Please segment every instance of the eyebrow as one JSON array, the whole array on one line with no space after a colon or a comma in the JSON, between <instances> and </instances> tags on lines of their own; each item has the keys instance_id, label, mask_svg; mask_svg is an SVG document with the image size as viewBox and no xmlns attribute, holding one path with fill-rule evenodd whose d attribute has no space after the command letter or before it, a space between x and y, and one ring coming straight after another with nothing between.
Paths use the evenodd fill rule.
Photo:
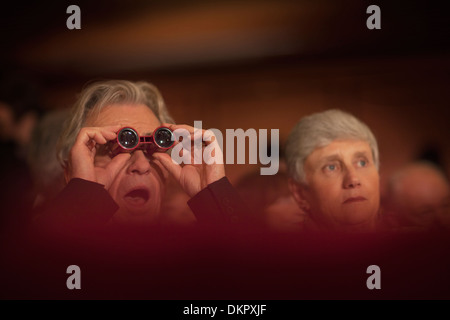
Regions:
<instances>
[{"instance_id":1,"label":"eyebrow","mask_svg":"<svg viewBox=\"0 0 450 320\"><path fill-rule=\"evenodd\" d=\"M331 155L321 159L320 162L326 162L331 161L340 160L340 158L338 154L333 154Z\"/></svg>"},{"instance_id":2,"label":"eyebrow","mask_svg":"<svg viewBox=\"0 0 450 320\"><path fill-rule=\"evenodd\" d=\"M314 165L314 167L319 168L323 167L323 166L329 162L334 161L341 161L339 155L337 154L334 154L327 156L324 158L318 160Z\"/></svg>"},{"instance_id":3,"label":"eyebrow","mask_svg":"<svg viewBox=\"0 0 450 320\"><path fill-rule=\"evenodd\" d=\"M359 151L358 153L357 151L354 155L354 157L364 157L368 158L369 157L366 151Z\"/></svg>"},{"instance_id":4,"label":"eyebrow","mask_svg":"<svg viewBox=\"0 0 450 320\"><path fill-rule=\"evenodd\" d=\"M318 162L323 163L330 161L338 161L342 158L337 154L333 154L323 158ZM368 155L366 151L357 151L359 152L355 152L352 157L354 158L361 157L368 157Z\"/></svg>"}]
</instances>

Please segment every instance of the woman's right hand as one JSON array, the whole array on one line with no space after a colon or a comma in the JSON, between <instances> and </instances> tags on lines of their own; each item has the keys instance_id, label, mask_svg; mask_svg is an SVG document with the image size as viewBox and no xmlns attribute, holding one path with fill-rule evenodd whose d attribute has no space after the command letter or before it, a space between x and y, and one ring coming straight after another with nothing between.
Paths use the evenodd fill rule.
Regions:
<instances>
[{"instance_id":1,"label":"woman's right hand","mask_svg":"<svg viewBox=\"0 0 450 320\"><path fill-rule=\"evenodd\" d=\"M81 129L69 154L68 163L65 169L65 178L67 182L74 178L78 178L102 184L107 190L119 171L123 168L130 157L130 153L122 153L112 158L108 155L100 155L103 157L109 157L108 161L95 161L98 156L98 152L99 147L116 138L117 133L121 126L109 126L107 127L85 127Z\"/></svg>"}]
</instances>

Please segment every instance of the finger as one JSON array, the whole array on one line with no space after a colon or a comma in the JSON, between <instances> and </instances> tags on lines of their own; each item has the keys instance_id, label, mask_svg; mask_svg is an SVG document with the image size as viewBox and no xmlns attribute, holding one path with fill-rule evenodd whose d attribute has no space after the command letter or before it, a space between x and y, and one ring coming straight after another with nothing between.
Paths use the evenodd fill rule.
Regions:
<instances>
[{"instance_id":1,"label":"finger","mask_svg":"<svg viewBox=\"0 0 450 320\"><path fill-rule=\"evenodd\" d=\"M117 155L108 163L109 164L105 167L113 174L111 175L116 176L119 171L124 167L131 156L131 153L121 153Z\"/></svg>"},{"instance_id":2,"label":"finger","mask_svg":"<svg viewBox=\"0 0 450 320\"><path fill-rule=\"evenodd\" d=\"M188 132L192 134L196 131L199 130L203 133L205 130L203 129L193 127L188 125L182 124L169 124L165 123L161 125L164 126L165 126L171 129L171 130L184 129L188 131Z\"/></svg>"},{"instance_id":3,"label":"finger","mask_svg":"<svg viewBox=\"0 0 450 320\"><path fill-rule=\"evenodd\" d=\"M216 136L213 130L209 129L208 130L204 129L201 129L186 125L181 124L179 125L171 125L171 128L173 131L183 129L181 130L185 130L189 133L189 137L192 145L193 144L194 144L206 146L212 144L218 144L218 141ZM185 137L184 136L184 135L180 131L179 136ZM175 144L180 143L177 140Z\"/></svg>"},{"instance_id":4,"label":"finger","mask_svg":"<svg viewBox=\"0 0 450 320\"><path fill-rule=\"evenodd\" d=\"M130 153L124 153L116 156L107 164L105 168L101 168L97 167L95 169L97 170L96 175L97 182L104 185L106 189L109 189L111 185L118 175L123 168L126 164L130 157Z\"/></svg>"},{"instance_id":5,"label":"finger","mask_svg":"<svg viewBox=\"0 0 450 320\"><path fill-rule=\"evenodd\" d=\"M211 164L213 165L208 165L204 166L205 174L205 179L208 185L209 184L210 184L224 177L225 177L225 168L223 164Z\"/></svg>"},{"instance_id":6,"label":"finger","mask_svg":"<svg viewBox=\"0 0 450 320\"><path fill-rule=\"evenodd\" d=\"M153 158L159 161L162 166L173 176L174 176L177 181L179 181L181 174L182 169L181 166L173 162L172 158L168 154L164 153L153 153Z\"/></svg>"},{"instance_id":7,"label":"finger","mask_svg":"<svg viewBox=\"0 0 450 320\"><path fill-rule=\"evenodd\" d=\"M117 132L123 127L120 125L114 125L116 126L112 126L100 127L100 133L109 141L115 139L117 136Z\"/></svg>"},{"instance_id":8,"label":"finger","mask_svg":"<svg viewBox=\"0 0 450 320\"><path fill-rule=\"evenodd\" d=\"M85 127L81 129L77 139L77 143L83 144L87 145L90 141L94 141L95 143L104 144L108 141L116 138L116 133L120 128L120 126L111 126L107 127Z\"/></svg>"},{"instance_id":9,"label":"finger","mask_svg":"<svg viewBox=\"0 0 450 320\"><path fill-rule=\"evenodd\" d=\"M204 130L203 136L203 140L206 146L207 145L213 144L215 145L221 150L218 139L217 138L215 134L212 130L208 129L209 130Z\"/></svg>"},{"instance_id":10,"label":"finger","mask_svg":"<svg viewBox=\"0 0 450 320\"><path fill-rule=\"evenodd\" d=\"M192 148L193 147L198 147L200 148L206 145L203 136L205 130L202 130L198 132L190 132L186 129L182 128L178 128L178 129L174 131L175 142L174 146L180 143L184 146ZM210 143L208 140L208 144Z\"/></svg>"},{"instance_id":11,"label":"finger","mask_svg":"<svg viewBox=\"0 0 450 320\"><path fill-rule=\"evenodd\" d=\"M159 160L153 158L150 162L150 167L151 165L152 170L154 170L161 179L161 181L165 181L168 179L169 175L169 173L167 169L163 166Z\"/></svg>"}]
</instances>

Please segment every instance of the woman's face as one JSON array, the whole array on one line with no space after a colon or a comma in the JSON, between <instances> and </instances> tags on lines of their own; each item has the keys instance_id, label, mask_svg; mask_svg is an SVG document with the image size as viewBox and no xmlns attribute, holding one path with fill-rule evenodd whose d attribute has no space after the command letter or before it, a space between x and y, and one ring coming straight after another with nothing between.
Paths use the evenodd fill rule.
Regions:
<instances>
[{"instance_id":1,"label":"woman's face","mask_svg":"<svg viewBox=\"0 0 450 320\"><path fill-rule=\"evenodd\" d=\"M164 187L165 174L152 158L141 150L137 150L131 153L131 157L115 177L108 191L120 208L113 218L114 220L125 221L155 221L159 216ZM87 124L90 126L98 127L119 125L123 127L131 127L135 129L139 135L151 135L154 130L160 125L159 121L151 110L146 105L112 105L104 108L95 118L87 119ZM94 162L94 166L108 171L108 165L112 160L111 155L103 153L98 153L95 157Z\"/></svg>"},{"instance_id":2,"label":"woman's face","mask_svg":"<svg viewBox=\"0 0 450 320\"><path fill-rule=\"evenodd\" d=\"M304 208L312 219L318 224L333 229L342 227L355 228L366 228L374 225L380 205L379 176L378 171L374 163L372 152L368 142L360 140L335 140L327 146L315 149L306 159L304 165L306 185L297 190L301 193L300 197L304 200Z\"/></svg>"}]
</instances>

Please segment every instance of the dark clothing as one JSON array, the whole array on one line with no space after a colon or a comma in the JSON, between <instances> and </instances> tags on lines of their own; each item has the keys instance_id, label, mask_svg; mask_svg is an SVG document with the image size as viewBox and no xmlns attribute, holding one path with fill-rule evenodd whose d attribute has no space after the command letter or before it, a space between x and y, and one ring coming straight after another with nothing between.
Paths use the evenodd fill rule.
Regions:
<instances>
[{"instance_id":1,"label":"dark clothing","mask_svg":"<svg viewBox=\"0 0 450 320\"><path fill-rule=\"evenodd\" d=\"M199 222L212 223L235 223L245 216L248 209L233 186L230 183L226 177L225 177L209 185L188 201L189 206Z\"/></svg>"},{"instance_id":2,"label":"dark clothing","mask_svg":"<svg viewBox=\"0 0 450 320\"><path fill-rule=\"evenodd\" d=\"M37 219L41 224L54 223L66 223L72 225L79 224L90 227L102 226L108 222L119 208L102 184L76 178L71 180L68 184L54 200L41 210ZM209 223L226 224L236 222L240 214L245 213L245 204L240 198L238 194L226 177L225 177L209 185L188 201L189 206L200 223Z\"/></svg>"},{"instance_id":3,"label":"dark clothing","mask_svg":"<svg viewBox=\"0 0 450 320\"><path fill-rule=\"evenodd\" d=\"M93 226L98 226L107 223L119 207L111 197L103 185L93 182L76 178L71 180L55 199L42 208L37 216L37 220L46 223L49 221L58 223L62 222L69 223L81 223Z\"/></svg>"},{"instance_id":4,"label":"dark clothing","mask_svg":"<svg viewBox=\"0 0 450 320\"><path fill-rule=\"evenodd\" d=\"M450 267L450 240L442 235L432 238L422 235L305 233L291 234L280 234L234 225L229 228L221 228L240 214L241 199L234 197L235 191L225 178L210 185L190 200L189 205L201 222L213 222L205 228L199 224L191 228L164 228L157 227L131 228L120 226L118 230L107 228L76 228L79 221L100 225L105 225L118 208L102 185L75 178L41 214L43 225L55 226L49 231L38 228L23 237L4 238L0 243L0 255L3 259L0 267L1 299L82 299L191 300L218 299L231 300L380 299L448 299L450 295L448 271ZM71 264L81 268L81 290L72 290L66 286L72 275L66 271ZM372 274L366 270L373 264L381 269L381 291L368 288Z\"/></svg>"}]
</instances>

